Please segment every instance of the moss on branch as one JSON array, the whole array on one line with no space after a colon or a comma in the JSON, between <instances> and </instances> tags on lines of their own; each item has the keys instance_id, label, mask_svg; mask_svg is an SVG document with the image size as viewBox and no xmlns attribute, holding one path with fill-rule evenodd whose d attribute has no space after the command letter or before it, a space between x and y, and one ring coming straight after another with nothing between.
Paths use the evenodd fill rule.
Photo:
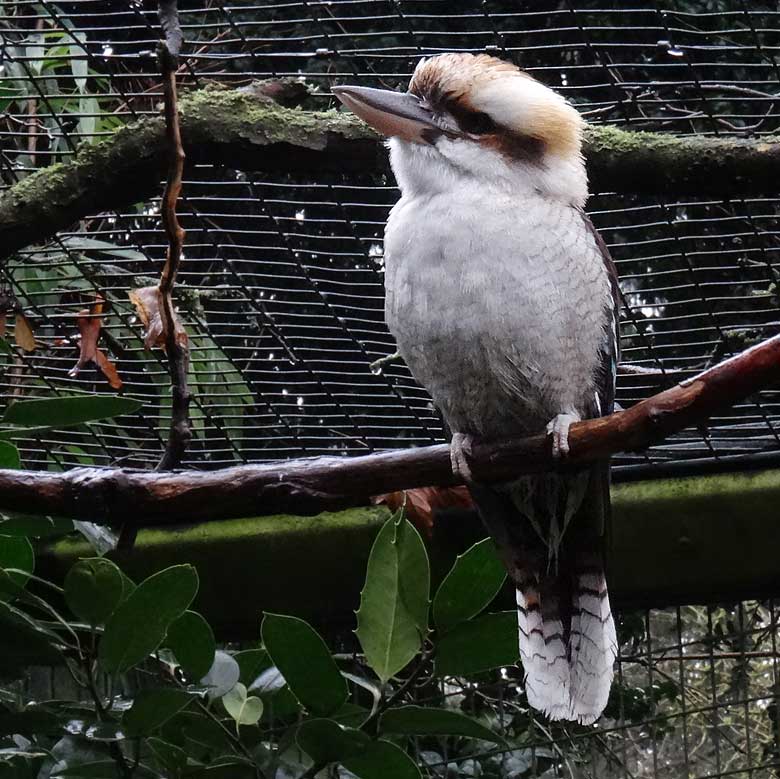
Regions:
<instances>
[{"instance_id":1,"label":"moss on branch","mask_svg":"<svg viewBox=\"0 0 780 779\"><path fill-rule=\"evenodd\" d=\"M209 88L189 93L180 103L183 139L188 163L212 163L268 173L374 172L387 170L387 155L377 134L350 114L333 111L315 112L285 108L254 92ZM0 260L29 244L40 242L84 217L109 210L124 208L156 194L164 167L165 133L162 117L148 117L123 127L98 144L82 145L73 160L39 170L8 190L0 199ZM587 131L585 149L593 191L720 197L775 194L780 170L780 137L753 139L682 137L644 132L635 133L608 126L592 126Z\"/></svg>"},{"instance_id":2,"label":"moss on branch","mask_svg":"<svg viewBox=\"0 0 780 779\"><path fill-rule=\"evenodd\" d=\"M185 526L141 529L133 550L109 553L133 579L140 580L167 566L185 562L196 565L201 583L196 607L206 615L221 640L257 639L261 611L296 614L329 631L352 627L369 551L376 534L390 513L385 507L373 506L308 517L285 515L247 518ZM780 532L776 508L780 499L780 470L768 470L749 473L726 473L619 484L612 487L613 512L607 562L611 603L622 608L661 606L760 597L776 592L780 581L777 560ZM440 580L459 552L486 533L475 513L462 511L438 515L429 545L435 580ZM38 557L40 575L61 582L73 563L94 553L86 541L70 538L42 543ZM506 608L514 607L514 593L507 592Z\"/></svg>"}]
</instances>

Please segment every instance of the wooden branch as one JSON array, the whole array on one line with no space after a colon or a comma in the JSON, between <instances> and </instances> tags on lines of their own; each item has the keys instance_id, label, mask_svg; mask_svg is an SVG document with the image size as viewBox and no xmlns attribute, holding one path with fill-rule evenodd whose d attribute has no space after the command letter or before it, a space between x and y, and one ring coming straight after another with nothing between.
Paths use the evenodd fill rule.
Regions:
<instances>
[{"instance_id":1,"label":"wooden branch","mask_svg":"<svg viewBox=\"0 0 780 779\"><path fill-rule=\"evenodd\" d=\"M316 112L284 108L274 103L263 89L233 91L213 88L192 92L180 101L182 139L189 162L224 164L232 168L272 173L353 172L364 174L388 171L387 153L377 135L352 115L332 111ZM0 199L0 260L28 245L45 240L84 217L129 206L154 196L166 152L165 121L153 116L125 126L102 142L82 145L73 161L44 168L9 189ZM766 136L754 139L732 138L678 137L663 133L630 132L607 126L591 126L586 133L585 150L592 190L655 195L729 197L776 193L780 166L780 136Z\"/></svg>"},{"instance_id":2,"label":"wooden branch","mask_svg":"<svg viewBox=\"0 0 780 779\"><path fill-rule=\"evenodd\" d=\"M176 0L160 0L159 13L165 40L161 43L159 57L163 79L166 134L169 159L167 180L161 210L162 220L169 244L166 260L159 285L161 318L172 391L171 418L169 435L165 450L157 470L170 470L179 466L191 439L189 408L191 397L188 385L189 349L186 334L179 326L172 298L172 293L181 259L185 232L177 219L176 204L181 191L185 157L181 136L177 96L176 77L182 34L179 24Z\"/></svg>"},{"instance_id":3,"label":"wooden branch","mask_svg":"<svg viewBox=\"0 0 780 779\"><path fill-rule=\"evenodd\" d=\"M143 526L182 523L200 520L281 513L308 515L365 504L372 495L421 486L455 484L447 444L349 458L327 457L236 467L209 472L157 473L79 468L63 473L0 470L0 510L64 516L110 524L127 523ZM504 481L521 475L555 468L570 469L607 457L615 452L640 450L685 427L696 424L766 386L780 382L780 335L760 344L630 408L607 417L573 424L570 431L571 454L564 463L553 461L549 440L543 433L520 440L476 445L471 465L476 480L485 482Z\"/></svg>"}]
</instances>

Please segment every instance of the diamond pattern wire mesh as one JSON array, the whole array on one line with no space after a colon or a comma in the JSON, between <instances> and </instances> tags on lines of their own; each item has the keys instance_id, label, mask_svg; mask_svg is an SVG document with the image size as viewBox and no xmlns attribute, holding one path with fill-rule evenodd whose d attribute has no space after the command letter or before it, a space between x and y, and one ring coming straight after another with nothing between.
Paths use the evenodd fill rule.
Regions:
<instances>
[{"instance_id":1,"label":"diamond pattern wire mesh","mask_svg":"<svg viewBox=\"0 0 780 779\"><path fill-rule=\"evenodd\" d=\"M485 779L660 779L711 779L719 776L740 779L776 779L780 765L780 723L777 706L779 688L777 635L780 606L774 601L745 601L727 605L693 606L623 613L619 621L620 652L612 696L598 728L546 721L528 708L519 681L521 669L511 668L483 674L468 681L454 678L439 682L425 681L413 689L410 702L463 712L490 726L511 742L511 747L455 738L431 737L415 739L414 752L427 777L481 777ZM80 693L65 669L31 669L18 691L34 700L69 699ZM283 733L293 720L268 699L271 732ZM148 685L148 678L143 674L123 679L115 694L132 696L138 688ZM370 694L355 685L351 692L363 705L370 706ZM285 772L284 759L276 779L298 775L299 771ZM357 657L351 671L359 676L366 674ZM343 664L351 648L341 654Z\"/></svg>"},{"instance_id":2,"label":"diamond pattern wire mesh","mask_svg":"<svg viewBox=\"0 0 780 779\"><path fill-rule=\"evenodd\" d=\"M270 177L205 166L190 170L180 211L189 236L177 302L192 336L195 439L186 466L203 467L327 452L355 453L426 443L442 437L435 410L401 363L372 374L369 363L395 350L382 318L382 227L396 193L392 182L377 175ZM329 85L351 81L384 87L404 84L419 56L451 49L484 50L513 59L568 96L592 121L680 133L753 134L776 131L780 13L766 4L731 1L634 3L610 10L589 2L538 2L519 12L514 3L377 0L256 4L183 3L182 19L187 41L180 77L185 90L216 82L235 88L258 78L297 76L311 84L310 107L333 107ZM776 200L678 201L597 194L588 206L617 260L624 292L623 358L636 364L690 373L778 330ZM148 402L141 414L84 431L52 433L24 443L23 452L30 467L66 467L85 462L146 466L156 461L166 436L169 395L161 356L145 352L126 290L157 278L165 250L156 200L121 213L95 215L47 245L22 251L3 268L4 290L25 308L40 346L33 354L4 355L0 385L4 401L41 392L109 389L101 375L88 369L75 379L67 375L76 358L76 314L102 289L110 304L103 340L124 381L124 391ZM154 50L159 33L153 5L76 0L60 3L18 1L0 5L3 67L0 80L3 185L8 186L34 169L68 158L79 143L98 141L120 124L157 111L161 95ZM681 462L737 459L779 450L777 391L767 391L713 420L708 430L689 430L645 453L618 457L615 472ZM619 400L626 406L658 389L658 381L633 376L620 381Z\"/></svg>"},{"instance_id":3,"label":"diamond pattern wire mesh","mask_svg":"<svg viewBox=\"0 0 780 779\"><path fill-rule=\"evenodd\" d=\"M368 172L363 176L263 177L219 167L199 166L189 171L179 212L189 235L176 299L191 338L194 438L186 466L205 467L329 452L351 454L427 443L441 437L440 424L427 396L398 361L373 374L368 365L395 350L383 322L381 229L397 194L392 181ZM616 7L580 0L517 4L506 1L351 0L223 5L202 0L180 4L187 43L179 80L186 89L217 82L235 88L257 79L292 75L310 83L309 107L332 108L331 83L403 86L419 56L449 50L484 50L512 59L573 100L592 122L687 134L765 134L779 130L780 14L772 4L723 0L632 2ZM430 775L584 777L775 777L780 756L780 721L777 710L777 603L732 604L623 614L616 694L599 732L537 723L523 748L474 757L450 743L419 743L418 754L430 763ZM126 393L146 400L144 412L109 423L39 435L22 443L25 466L60 469L80 464L148 466L157 462L167 434L168 377L160 355L142 349L142 332L126 292L157 280L165 252L156 200L119 213L97 214L47 244L22 251L0 269L0 292L22 304L39 344L36 351L0 350L0 402L59 391L110 391L103 376L86 368L74 379L76 316L101 290L110 303L102 344L117 365ZM615 256L623 283L623 359L635 364L691 373L778 331L778 199L667 200L596 193L588 208ZM69 159L78 143L99 141L120 124L157 111L161 95L154 52L159 32L152 4L82 0L60 2L0 1L0 176L6 188L34 169ZM780 449L778 391L768 390L713 420L707 430L689 430L646 452L617 458L615 472L651 474L663 467L702 461L753 462ZM469 712L501 717L510 733L528 718L512 678L488 678L478 684L445 686L427 694L452 700ZM656 390L657 381L635 375L620 380L619 401L627 406Z\"/></svg>"}]
</instances>

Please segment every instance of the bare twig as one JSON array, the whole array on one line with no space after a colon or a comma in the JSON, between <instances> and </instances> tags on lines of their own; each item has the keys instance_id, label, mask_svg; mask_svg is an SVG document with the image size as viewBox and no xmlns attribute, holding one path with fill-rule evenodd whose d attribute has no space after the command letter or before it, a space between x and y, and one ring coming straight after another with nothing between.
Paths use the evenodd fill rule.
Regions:
<instances>
[{"instance_id":1,"label":"bare twig","mask_svg":"<svg viewBox=\"0 0 780 779\"><path fill-rule=\"evenodd\" d=\"M90 658L86 656L82 658L82 664L85 675L86 685L95 706L97 721L104 721L107 710L99 693L95 682L93 664ZM117 767L123 779L131 779L133 771L127 761L119 743L115 742L109 742L109 752Z\"/></svg>"},{"instance_id":2,"label":"bare twig","mask_svg":"<svg viewBox=\"0 0 780 779\"><path fill-rule=\"evenodd\" d=\"M27 151L30 157L30 163L32 167L36 167L37 141L38 138L36 130L39 125L37 120L38 108L38 97L31 97L28 101L28 108L27 112L28 120L26 123L28 128L27 143ZM39 36L44 27L44 17L42 16L36 21L36 30Z\"/></svg>"},{"instance_id":3,"label":"bare twig","mask_svg":"<svg viewBox=\"0 0 780 779\"><path fill-rule=\"evenodd\" d=\"M157 292L164 344L166 352L172 392L170 429L167 444L156 470L169 470L179 466L191 439L191 430L189 416L190 393L187 380L189 361L189 351L186 333L178 323L172 298L176 276L181 260L185 232L177 220L176 204L181 191L185 156L181 136L176 83L178 60L182 42L182 32L179 24L176 0L159 0L159 16L164 36L159 48L159 62L163 80L165 127L168 162L168 174L162 200L161 215L168 242L168 251ZM138 527L130 523L123 523L116 547L123 550L131 548L135 540Z\"/></svg>"},{"instance_id":4,"label":"bare twig","mask_svg":"<svg viewBox=\"0 0 780 779\"><path fill-rule=\"evenodd\" d=\"M187 381L189 351L186 336L178 325L172 299L172 293L181 259L185 232L177 220L176 205L181 189L185 155L182 143L177 100L176 73L182 40L182 34L178 19L176 0L160 0L159 15L165 39L160 46L159 57L163 79L166 131L169 158L168 173L161 211L164 228L169 242L167 257L159 285L161 314L172 389L171 420L168 443L157 470L167 470L179 466L191 438L189 412L190 394Z\"/></svg>"},{"instance_id":5,"label":"bare twig","mask_svg":"<svg viewBox=\"0 0 780 779\"><path fill-rule=\"evenodd\" d=\"M419 656L413 669L397 689L379 704L368 718L360 725L360 729L371 735L375 735L376 725L382 714L393 706L401 702L405 696L415 685L436 653L434 647L427 647Z\"/></svg>"},{"instance_id":6,"label":"bare twig","mask_svg":"<svg viewBox=\"0 0 780 779\"><path fill-rule=\"evenodd\" d=\"M396 351L391 354L380 358L374 361L369 364L369 370L373 373L380 373L384 368L384 366L391 364L395 362L400 362L402 359L400 352Z\"/></svg>"},{"instance_id":7,"label":"bare twig","mask_svg":"<svg viewBox=\"0 0 780 779\"><path fill-rule=\"evenodd\" d=\"M0 511L13 511L36 515L57 515L108 524L131 523L137 527L280 513L304 515L368 504L369 496L422 486L458 484L451 470L449 447L444 444L350 458L338 457L307 458L263 465L248 465L207 472L154 473L112 469L78 468L63 473L0 470ZM549 437L540 434L517 440L475 445L471 468L476 480L487 483L505 481L526 473L579 468L618 452L641 450L686 427L696 425L764 387L780 382L780 334L645 400L609 416L572 424L570 431L570 455L563 461L553 459Z\"/></svg>"}]
</instances>

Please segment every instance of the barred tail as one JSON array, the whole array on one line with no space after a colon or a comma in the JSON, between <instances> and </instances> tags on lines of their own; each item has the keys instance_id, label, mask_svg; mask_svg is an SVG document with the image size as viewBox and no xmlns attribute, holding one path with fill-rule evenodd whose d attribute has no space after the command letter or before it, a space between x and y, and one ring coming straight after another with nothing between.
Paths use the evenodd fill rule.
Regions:
<instances>
[{"instance_id":1,"label":"barred tail","mask_svg":"<svg viewBox=\"0 0 780 779\"><path fill-rule=\"evenodd\" d=\"M608 700L617 648L616 634L605 581L605 536L609 515L609 483L607 463L598 463L588 470L571 474L550 473L524 476L499 487L473 485L469 487L517 589L519 644L529 705L556 720L573 720L589 725L601 715Z\"/></svg>"},{"instance_id":2,"label":"barred tail","mask_svg":"<svg viewBox=\"0 0 780 779\"><path fill-rule=\"evenodd\" d=\"M525 685L529 705L541 711L554 720L572 720L589 725L600 716L606 705L613 676L613 666L617 649L616 633L603 572L592 569L570 576L562 572L537 579L519 577L517 592L519 643L521 659L525 672Z\"/></svg>"}]
</instances>

